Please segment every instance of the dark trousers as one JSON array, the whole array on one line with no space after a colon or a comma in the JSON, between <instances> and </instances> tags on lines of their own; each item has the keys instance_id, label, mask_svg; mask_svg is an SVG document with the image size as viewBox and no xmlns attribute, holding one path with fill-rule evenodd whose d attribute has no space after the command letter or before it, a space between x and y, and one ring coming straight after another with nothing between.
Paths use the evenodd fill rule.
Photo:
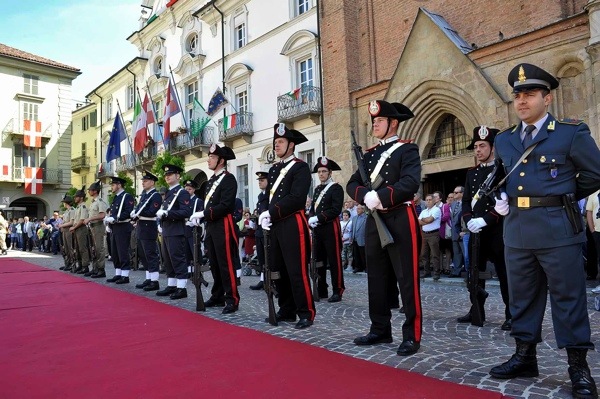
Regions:
<instances>
[{"instance_id":1,"label":"dark trousers","mask_svg":"<svg viewBox=\"0 0 600 399\"><path fill-rule=\"evenodd\" d=\"M159 257L158 244L156 239L147 240L143 239L138 239L138 252L140 259L142 263L145 267L147 272L159 272Z\"/></svg>"},{"instance_id":2,"label":"dark trousers","mask_svg":"<svg viewBox=\"0 0 600 399\"><path fill-rule=\"evenodd\" d=\"M126 270L130 270L130 238L132 229L132 225L129 223L116 223L111 225L110 224L112 230L111 235L111 246L112 254L111 254L113 263L116 269Z\"/></svg>"},{"instance_id":3,"label":"dark trousers","mask_svg":"<svg viewBox=\"0 0 600 399\"><path fill-rule=\"evenodd\" d=\"M256 247L258 263L261 271L262 273L265 262L265 255L264 240L263 236L256 236Z\"/></svg>"},{"instance_id":4,"label":"dark trousers","mask_svg":"<svg viewBox=\"0 0 600 399\"><path fill-rule=\"evenodd\" d=\"M278 303L280 308L279 312L285 316L297 315L302 319L314 320L316 312L310 284L308 269L311 248L310 243L310 236L307 221L303 211L299 211L291 216L273 223L271 230L271 253L265 256L271 256L270 263L273 267L273 271L280 271L281 277L276 283L279 294Z\"/></svg>"},{"instance_id":5,"label":"dark trousers","mask_svg":"<svg viewBox=\"0 0 600 399\"><path fill-rule=\"evenodd\" d=\"M185 253L185 248L187 244L186 239L184 235L178 235L174 236L162 236L162 250L163 260L166 272L168 278L186 279L188 278L187 265Z\"/></svg>"},{"instance_id":6,"label":"dark trousers","mask_svg":"<svg viewBox=\"0 0 600 399\"><path fill-rule=\"evenodd\" d=\"M331 282L333 294L342 295L345 289L342 263L341 256L342 245L341 238L341 228L339 219L335 219L334 221L321 226L317 226L313 231L315 248L311 249L316 252L316 262L322 262L328 265L331 275ZM321 297L327 297L327 283L326 281L327 267L322 267L317 269L319 274L319 285L318 290Z\"/></svg>"},{"instance_id":7,"label":"dark trousers","mask_svg":"<svg viewBox=\"0 0 600 399\"><path fill-rule=\"evenodd\" d=\"M542 323L546 307L548 293L549 293L554 331L558 348L571 348L592 349L590 325L588 315L585 277L581 244L534 250L505 247L510 295L510 308L512 315L512 325L511 336L529 343L538 343L542 341Z\"/></svg>"},{"instance_id":8,"label":"dark trousers","mask_svg":"<svg viewBox=\"0 0 600 399\"><path fill-rule=\"evenodd\" d=\"M402 327L403 340L421 341L422 327L422 312L420 296L419 257L421 249L421 234L419 230L418 220L414 206L405 206L393 212L381 215L395 242L382 250L375 223L372 217L367 217L366 228L366 257L368 272L369 315L371 320L370 332L381 335L392 335L391 310L393 294L390 279L398 281L406 319Z\"/></svg>"},{"instance_id":9,"label":"dark trousers","mask_svg":"<svg viewBox=\"0 0 600 399\"><path fill-rule=\"evenodd\" d=\"M240 296L237 287L237 279L236 270L240 268L240 263L238 247L238 239L232 216L230 213L223 219L206 223L206 234L204 246L207 251L210 263L210 267L214 282L211 291L211 298L219 302L223 300L228 304L237 306L240 300Z\"/></svg>"},{"instance_id":10,"label":"dark trousers","mask_svg":"<svg viewBox=\"0 0 600 399\"><path fill-rule=\"evenodd\" d=\"M367 270L366 253L365 246L360 246L355 240L352 245L353 247L353 269L356 271L363 271Z\"/></svg>"}]
</instances>

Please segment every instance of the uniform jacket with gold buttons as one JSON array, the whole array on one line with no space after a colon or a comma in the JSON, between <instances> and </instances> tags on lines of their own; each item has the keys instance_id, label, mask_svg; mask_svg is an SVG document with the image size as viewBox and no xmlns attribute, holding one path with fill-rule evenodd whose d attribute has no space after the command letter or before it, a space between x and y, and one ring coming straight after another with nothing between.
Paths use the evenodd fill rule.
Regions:
<instances>
[{"instance_id":1,"label":"uniform jacket with gold buttons","mask_svg":"<svg viewBox=\"0 0 600 399\"><path fill-rule=\"evenodd\" d=\"M600 188L600 153L587 125L581 122L569 123L558 121L550 114L531 143L538 144L522 163L508 177L504 188L509 198L559 196L574 192L579 200ZM505 218L504 238L506 246L524 249L549 248L585 242L585 232L575 235L563 206L520 208L511 205L509 214ZM496 137L495 144L496 157L501 160L507 174L513 169L525 150L521 142L520 132L524 127L520 124L503 132Z\"/></svg>"}]
</instances>

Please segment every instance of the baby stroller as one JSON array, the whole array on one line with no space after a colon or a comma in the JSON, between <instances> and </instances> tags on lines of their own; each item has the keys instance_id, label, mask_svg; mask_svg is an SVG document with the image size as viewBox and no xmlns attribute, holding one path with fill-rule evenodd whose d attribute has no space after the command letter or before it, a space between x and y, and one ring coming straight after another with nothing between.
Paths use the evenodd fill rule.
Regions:
<instances>
[{"instance_id":1,"label":"baby stroller","mask_svg":"<svg viewBox=\"0 0 600 399\"><path fill-rule=\"evenodd\" d=\"M249 258L245 256L242 260L242 276L251 276L253 270L256 275L260 275L261 271L259 267L258 259L256 250L256 246L254 246L254 254Z\"/></svg>"}]
</instances>

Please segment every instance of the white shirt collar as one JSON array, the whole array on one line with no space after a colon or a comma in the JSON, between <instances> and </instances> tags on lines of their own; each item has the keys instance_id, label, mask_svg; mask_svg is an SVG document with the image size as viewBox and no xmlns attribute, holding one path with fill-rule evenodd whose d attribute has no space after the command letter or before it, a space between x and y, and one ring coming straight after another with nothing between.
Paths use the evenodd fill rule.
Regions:
<instances>
[{"instance_id":1,"label":"white shirt collar","mask_svg":"<svg viewBox=\"0 0 600 399\"><path fill-rule=\"evenodd\" d=\"M295 158L295 154L291 154L290 156L286 158L281 160L282 163L286 163L294 159Z\"/></svg>"},{"instance_id":2,"label":"white shirt collar","mask_svg":"<svg viewBox=\"0 0 600 399\"><path fill-rule=\"evenodd\" d=\"M541 119L534 123L535 129L532 133L532 137L533 139L540 130L546 121L549 115L547 112ZM521 122L521 139L523 139L524 135L524 130L527 125L525 122Z\"/></svg>"},{"instance_id":3,"label":"white shirt collar","mask_svg":"<svg viewBox=\"0 0 600 399\"><path fill-rule=\"evenodd\" d=\"M396 135L392 136L382 140L380 140L379 145L384 145L390 143L395 142L399 139L398 136L394 136Z\"/></svg>"}]
</instances>

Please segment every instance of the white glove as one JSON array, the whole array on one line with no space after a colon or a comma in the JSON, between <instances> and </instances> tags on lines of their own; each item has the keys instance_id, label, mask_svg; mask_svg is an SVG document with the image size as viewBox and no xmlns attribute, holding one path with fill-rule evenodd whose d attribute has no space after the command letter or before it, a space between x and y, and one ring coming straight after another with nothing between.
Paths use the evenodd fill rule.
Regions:
<instances>
[{"instance_id":1,"label":"white glove","mask_svg":"<svg viewBox=\"0 0 600 399\"><path fill-rule=\"evenodd\" d=\"M109 224L113 224L115 221L114 217L110 216L106 218L106 223Z\"/></svg>"},{"instance_id":2,"label":"white glove","mask_svg":"<svg viewBox=\"0 0 600 399\"><path fill-rule=\"evenodd\" d=\"M467 224L468 229L473 233L477 233L481 232L482 228L486 226L487 226L487 224L483 218L475 218L470 220Z\"/></svg>"},{"instance_id":3,"label":"white glove","mask_svg":"<svg viewBox=\"0 0 600 399\"><path fill-rule=\"evenodd\" d=\"M159 220L165 217L167 217L168 211L164 210L165 209L161 209L157 211L156 216Z\"/></svg>"},{"instance_id":4,"label":"white glove","mask_svg":"<svg viewBox=\"0 0 600 399\"><path fill-rule=\"evenodd\" d=\"M308 223L311 228L315 228L318 224L318 218L317 216L313 216L308 219Z\"/></svg>"},{"instance_id":5,"label":"white glove","mask_svg":"<svg viewBox=\"0 0 600 399\"><path fill-rule=\"evenodd\" d=\"M375 209L383 209L381 202L376 191L372 190L371 189L364 197L364 202L368 209L372 210Z\"/></svg>"},{"instance_id":6,"label":"white glove","mask_svg":"<svg viewBox=\"0 0 600 399\"><path fill-rule=\"evenodd\" d=\"M258 221L258 223L262 226L263 222L262 224L263 219L268 218L270 223L270 214L268 210L267 211L263 211L260 215Z\"/></svg>"},{"instance_id":7,"label":"white glove","mask_svg":"<svg viewBox=\"0 0 600 399\"><path fill-rule=\"evenodd\" d=\"M189 227L193 227L197 224L193 223L195 222L190 220L186 222L185 225Z\"/></svg>"},{"instance_id":8,"label":"white glove","mask_svg":"<svg viewBox=\"0 0 600 399\"><path fill-rule=\"evenodd\" d=\"M111 231L111 228L107 225L105 229L107 233L111 233L112 229Z\"/></svg>"},{"instance_id":9,"label":"white glove","mask_svg":"<svg viewBox=\"0 0 600 399\"><path fill-rule=\"evenodd\" d=\"M130 218L134 219L138 216L137 215L135 211L134 209L130 214Z\"/></svg>"},{"instance_id":10,"label":"white glove","mask_svg":"<svg viewBox=\"0 0 600 399\"><path fill-rule=\"evenodd\" d=\"M103 220L103 223L106 227L108 224L107 220L109 216L105 216Z\"/></svg>"},{"instance_id":11,"label":"white glove","mask_svg":"<svg viewBox=\"0 0 600 399\"><path fill-rule=\"evenodd\" d=\"M191 221L193 222L195 226L198 226L200 224L200 220L204 217L204 212L202 211L198 211L200 212L196 212L191 215L190 220Z\"/></svg>"},{"instance_id":12,"label":"white glove","mask_svg":"<svg viewBox=\"0 0 600 399\"><path fill-rule=\"evenodd\" d=\"M499 215L504 216L508 214L509 212L508 196L505 192L501 192L501 199L495 199L495 205L494 209Z\"/></svg>"},{"instance_id":13,"label":"white glove","mask_svg":"<svg viewBox=\"0 0 600 399\"><path fill-rule=\"evenodd\" d=\"M272 225L270 217L266 217L264 218L263 218L260 224L263 229L266 230L270 230L270 226Z\"/></svg>"},{"instance_id":14,"label":"white glove","mask_svg":"<svg viewBox=\"0 0 600 399\"><path fill-rule=\"evenodd\" d=\"M158 231L161 235L162 234L162 230L163 232L162 227L162 226L159 225L158 227Z\"/></svg>"}]
</instances>

